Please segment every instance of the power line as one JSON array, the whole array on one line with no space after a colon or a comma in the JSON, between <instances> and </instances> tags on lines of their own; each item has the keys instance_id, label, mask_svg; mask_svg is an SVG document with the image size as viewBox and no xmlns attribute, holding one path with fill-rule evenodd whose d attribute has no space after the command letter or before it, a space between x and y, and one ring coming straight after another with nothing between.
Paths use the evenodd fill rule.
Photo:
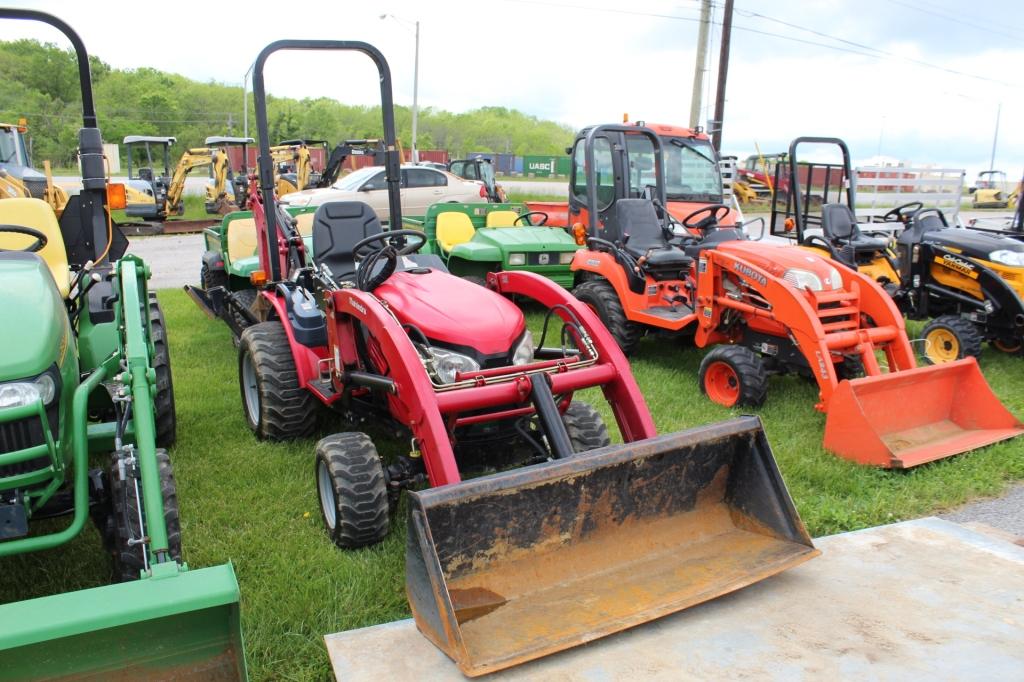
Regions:
<instances>
[{"instance_id":1,"label":"power line","mask_svg":"<svg viewBox=\"0 0 1024 682\"><path fill-rule=\"evenodd\" d=\"M847 47L798 38L793 36L765 31L733 23L732 29L750 33L867 57L878 60L894 59L964 77L1009 87L1020 87L1017 84L961 71L900 55L867 45L858 43L752 11L742 11L745 16L760 18L847 44L852 47ZM699 17L686 17L670 14L604 7L590 7L548 0L504 0L515 3L566 8L577 10L601 12L634 16L640 16L698 23ZM721 26L721 22L711 22L715 25Z\"/></svg>"},{"instance_id":2,"label":"power line","mask_svg":"<svg viewBox=\"0 0 1024 682\"><path fill-rule=\"evenodd\" d=\"M952 74L1012 87L1014 84L1004 81L959 71L913 58L900 55L878 48L851 41L810 28L751 11L739 10L741 15L755 18L759 18L782 25L847 44L863 50L871 50L887 57L904 61L928 68L939 70Z\"/></svg>"},{"instance_id":3,"label":"power line","mask_svg":"<svg viewBox=\"0 0 1024 682\"><path fill-rule=\"evenodd\" d=\"M922 13L931 15L959 25L966 25L983 31L1000 35L1016 40L1022 40L1022 34L1012 35L996 28L991 24L987 26L975 23L959 15L947 14L933 9L917 6L901 0L889 0L894 4L902 6Z\"/></svg>"}]
</instances>

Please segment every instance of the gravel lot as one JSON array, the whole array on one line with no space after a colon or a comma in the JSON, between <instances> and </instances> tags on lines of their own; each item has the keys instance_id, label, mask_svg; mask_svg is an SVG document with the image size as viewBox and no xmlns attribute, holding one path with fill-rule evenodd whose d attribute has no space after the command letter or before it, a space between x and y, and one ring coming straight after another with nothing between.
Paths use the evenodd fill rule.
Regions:
<instances>
[{"instance_id":1,"label":"gravel lot","mask_svg":"<svg viewBox=\"0 0 1024 682\"><path fill-rule=\"evenodd\" d=\"M939 516L941 518L959 523L978 522L1000 529L1018 538L1024 539L1024 484L1017 484L1009 489L1006 495L996 499L979 501L968 504L953 512Z\"/></svg>"}]
</instances>

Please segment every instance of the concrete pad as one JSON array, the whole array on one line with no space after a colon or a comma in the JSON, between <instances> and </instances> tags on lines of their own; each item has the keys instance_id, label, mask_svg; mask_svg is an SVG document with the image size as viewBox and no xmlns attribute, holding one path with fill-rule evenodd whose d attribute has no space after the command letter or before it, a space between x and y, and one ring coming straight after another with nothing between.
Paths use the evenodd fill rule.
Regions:
<instances>
[{"instance_id":1,"label":"concrete pad","mask_svg":"<svg viewBox=\"0 0 1024 682\"><path fill-rule=\"evenodd\" d=\"M1021 679L1024 674L1024 548L940 519L929 518L817 539L822 556L785 573L716 600L589 644L492 675L487 679L525 681L606 682L610 680L807 679L912 680ZM465 680L449 659L419 634L412 619L325 636L335 675L345 682L392 680Z\"/></svg>"}]
</instances>

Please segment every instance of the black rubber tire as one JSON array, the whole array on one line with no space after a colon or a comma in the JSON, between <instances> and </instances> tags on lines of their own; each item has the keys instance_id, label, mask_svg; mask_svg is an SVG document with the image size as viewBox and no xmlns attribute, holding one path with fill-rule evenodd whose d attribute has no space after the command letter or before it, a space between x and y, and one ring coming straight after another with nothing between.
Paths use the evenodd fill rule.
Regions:
<instances>
[{"instance_id":1,"label":"black rubber tire","mask_svg":"<svg viewBox=\"0 0 1024 682\"><path fill-rule=\"evenodd\" d=\"M633 351L645 332L644 327L627 319L621 303L613 286L606 279L594 279L581 283L571 292L577 299L591 307L595 311L624 353L628 355Z\"/></svg>"},{"instance_id":2,"label":"black rubber tire","mask_svg":"<svg viewBox=\"0 0 1024 682\"><path fill-rule=\"evenodd\" d=\"M270 321L248 327L241 336L238 354L239 383L244 416L249 427L259 439L277 441L311 437L317 426L317 406L312 395L300 386L288 338L283 325L277 321ZM253 386L247 385L246 362L251 363ZM249 394L257 402L249 406Z\"/></svg>"},{"instance_id":3,"label":"black rubber tire","mask_svg":"<svg viewBox=\"0 0 1024 682\"><path fill-rule=\"evenodd\" d=\"M703 358L699 370L699 383L701 392L720 404L727 404L714 398L714 391L709 392L707 384L707 372L717 363L723 363L731 368L736 380L738 389L735 402L728 406L761 406L767 397L768 379L762 358L747 347L731 345L721 345L714 348Z\"/></svg>"},{"instance_id":4,"label":"black rubber tire","mask_svg":"<svg viewBox=\"0 0 1024 682\"><path fill-rule=\"evenodd\" d=\"M389 532L390 520L388 493L382 462L371 439L362 432L336 433L317 442L314 472L324 525L333 542L342 549L354 549L374 544L383 540Z\"/></svg>"},{"instance_id":5,"label":"black rubber tire","mask_svg":"<svg viewBox=\"0 0 1024 682\"><path fill-rule=\"evenodd\" d=\"M924 361L930 364L940 364L954 359L958 360L967 357L980 357L983 339L977 328L972 322L956 315L943 315L929 322L922 331L921 338L925 343L921 353ZM943 359L930 352L929 341L929 336L937 332L946 332L954 337L956 345L955 349L951 347L943 347L946 353L956 350L956 357Z\"/></svg>"},{"instance_id":6,"label":"black rubber tire","mask_svg":"<svg viewBox=\"0 0 1024 682\"><path fill-rule=\"evenodd\" d=\"M200 278L203 288L207 290L217 287L227 287L229 283L229 278L227 274L224 270L210 270L205 263L202 265Z\"/></svg>"},{"instance_id":7,"label":"black rubber tire","mask_svg":"<svg viewBox=\"0 0 1024 682\"><path fill-rule=\"evenodd\" d=\"M233 293L236 299L243 307L250 308L257 298L257 291L254 289L243 289ZM223 313L224 316L230 316L236 326L244 330L250 325L249 320L236 311L233 307L225 306ZM235 336L235 329L231 325L229 320L229 329L231 329L235 344L238 345L241 336Z\"/></svg>"},{"instance_id":8,"label":"black rubber tire","mask_svg":"<svg viewBox=\"0 0 1024 682\"><path fill-rule=\"evenodd\" d=\"M460 277L462 279L480 286L487 287L487 282L486 278L475 275L465 275Z\"/></svg>"},{"instance_id":9,"label":"black rubber tire","mask_svg":"<svg viewBox=\"0 0 1024 682\"><path fill-rule=\"evenodd\" d=\"M865 368L862 360L858 357L847 356L842 362L834 364L837 377L840 381L845 379L850 380L863 377L865 376Z\"/></svg>"},{"instance_id":10,"label":"black rubber tire","mask_svg":"<svg viewBox=\"0 0 1024 682\"><path fill-rule=\"evenodd\" d=\"M155 446L162 448L170 448L176 440L176 411L168 344L166 336L166 327L163 315L155 293L149 292L148 310L154 353L151 363L156 375L156 392L154 398L156 434Z\"/></svg>"},{"instance_id":11,"label":"black rubber tire","mask_svg":"<svg viewBox=\"0 0 1024 682\"><path fill-rule=\"evenodd\" d=\"M1024 344L1021 339L1010 340L1000 339L994 339L989 342L989 345L1000 352L1017 357L1024 357Z\"/></svg>"},{"instance_id":12,"label":"black rubber tire","mask_svg":"<svg viewBox=\"0 0 1024 682\"><path fill-rule=\"evenodd\" d=\"M587 403L579 401L572 401L562 416L562 420L565 426L575 453L581 453L610 445L611 439L608 430L600 414L594 407Z\"/></svg>"},{"instance_id":13,"label":"black rubber tire","mask_svg":"<svg viewBox=\"0 0 1024 682\"><path fill-rule=\"evenodd\" d=\"M142 498L142 484L139 478L139 500L135 496L135 487L131 479L121 479L118 454L111 456L111 463L108 475L111 502L110 535L114 579L119 582L130 582L138 579L145 566L144 554L145 546L141 544L129 545L128 540L141 538L143 533L140 527L138 503ZM169 553L175 561L181 561L181 532L175 480L169 456L165 450L157 448L156 453L163 506L164 521L167 529Z\"/></svg>"}]
</instances>

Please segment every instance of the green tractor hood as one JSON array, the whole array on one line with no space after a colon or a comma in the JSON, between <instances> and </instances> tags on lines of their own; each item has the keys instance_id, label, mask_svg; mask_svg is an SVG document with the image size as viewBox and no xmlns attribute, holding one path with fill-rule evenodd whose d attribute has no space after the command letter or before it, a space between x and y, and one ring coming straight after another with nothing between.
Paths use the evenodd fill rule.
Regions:
<instances>
[{"instance_id":1,"label":"green tractor hood","mask_svg":"<svg viewBox=\"0 0 1024 682\"><path fill-rule=\"evenodd\" d=\"M42 259L34 254L19 252L0 253L0 291L4 292L0 299L0 318L4 326L0 333L0 381L14 380L42 373L56 360L68 343L68 315L48 267Z\"/></svg>"}]
</instances>

